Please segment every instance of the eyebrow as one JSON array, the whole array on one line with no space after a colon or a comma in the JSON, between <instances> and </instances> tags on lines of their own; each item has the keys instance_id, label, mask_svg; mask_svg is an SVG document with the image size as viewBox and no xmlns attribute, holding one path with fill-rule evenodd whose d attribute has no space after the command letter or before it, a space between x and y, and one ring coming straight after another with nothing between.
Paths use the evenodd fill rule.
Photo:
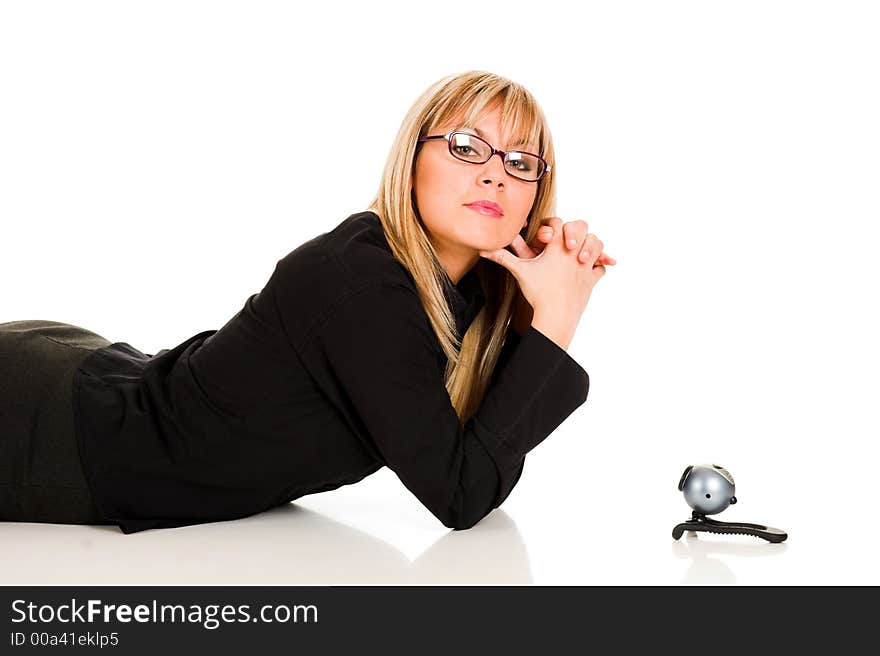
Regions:
<instances>
[{"instance_id":1,"label":"eyebrow","mask_svg":"<svg viewBox=\"0 0 880 656\"><path fill-rule=\"evenodd\" d=\"M470 126L463 126L460 130L473 130L477 135L484 139L488 141L488 137L478 128ZM526 139L520 139L511 144L513 146L517 146L528 145L529 141Z\"/></svg>"}]
</instances>

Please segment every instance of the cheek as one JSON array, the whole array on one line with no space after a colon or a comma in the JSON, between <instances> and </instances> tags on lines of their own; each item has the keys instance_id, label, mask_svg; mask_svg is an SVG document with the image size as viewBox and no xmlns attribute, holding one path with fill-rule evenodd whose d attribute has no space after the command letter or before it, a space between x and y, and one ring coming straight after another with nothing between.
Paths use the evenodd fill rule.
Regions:
<instances>
[{"instance_id":1,"label":"cheek","mask_svg":"<svg viewBox=\"0 0 880 656\"><path fill-rule=\"evenodd\" d=\"M435 206L442 203L446 197L452 195L455 186L450 184L450 172L443 162L430 161L426 159L419 162L416 169L416 180L414 184L417 198L426 206Z\"/></svg>"},{"instance_id":2,"label":"cheek","mask_svg":"<svg viewBox=\"0 0 880 656\"><path fill-rule=\"evenodd\" d=\"M512 207L517 215L525 219L528 215L532 207L537 196L536 190L523 190L522 193L516 195L513 200Z\"/></svg>"}]
</instances>

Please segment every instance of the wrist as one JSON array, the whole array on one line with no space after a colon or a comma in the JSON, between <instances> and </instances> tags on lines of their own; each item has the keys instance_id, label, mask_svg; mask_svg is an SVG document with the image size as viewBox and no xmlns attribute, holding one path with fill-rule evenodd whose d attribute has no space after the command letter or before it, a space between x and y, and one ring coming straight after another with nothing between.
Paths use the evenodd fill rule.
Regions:
<instances>
[{"instance_id":1,"label":"wrist","mask_svg":"<svg viewBox=\"0 0 880 656\"><path fill-rule=\"evenodd\" d=\"M563 349L567 349L573 337L577 322L566 319L556 314L541 312L536 309L530 325L540 332Z\"/></svg>"}]
</instances>

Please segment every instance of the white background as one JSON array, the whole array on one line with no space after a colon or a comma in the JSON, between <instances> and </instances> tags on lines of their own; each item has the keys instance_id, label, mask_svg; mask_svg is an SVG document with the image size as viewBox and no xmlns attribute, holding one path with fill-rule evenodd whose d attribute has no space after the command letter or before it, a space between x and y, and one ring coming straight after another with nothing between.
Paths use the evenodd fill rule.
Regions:
<instances>
[{"instance_id":1,"label":"white background","mask_svg":"<svg viewBox=\"0 0 880 656\"><path fill-rule=\"evenodd\" d=\"M528 456L523 477L505 504L468 532L449 532L385 469L358 484L303 498L288 507L242 520L123 536L116 528L0 523L4 554L0 582L443 582L569 584L879 584L878 541L878 240L880 161L880 12L872 2L584 2L425 3L153 2L12 2L0 4L0 320L45 319L74 323L151 354L225 323L265 283L280 257L365 207L375 192L390 144L411 102L437 78L469 69L490 70L522 83L538 98L549 120L557 150L558 216L586 220L618 263L598 282L569 352L592 376L589 400ZM670 529L691 513L676 485L685 466L704 462L724 465L736 479L738 503L714 518L768 524L788 531L788 542L773 546L755 537L690 534L674 542Z\"/></svg>"}]
</instances>

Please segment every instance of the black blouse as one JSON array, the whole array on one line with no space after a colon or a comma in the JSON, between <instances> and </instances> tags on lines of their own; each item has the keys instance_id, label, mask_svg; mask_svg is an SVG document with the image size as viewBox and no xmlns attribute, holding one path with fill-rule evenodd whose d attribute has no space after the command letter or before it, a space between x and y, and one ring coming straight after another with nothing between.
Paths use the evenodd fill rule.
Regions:
<instances>
[{"instance_id":1,"label":"black blouse","mask_svg":"<svg viewBox=\"0 0 880 656\"><path fill-rule=\"evenodd\" d=\"M386 465L443 525L456 529L470 528L505 500L522 474L525 456L586 400L590 380L585 370L556 344L532 326L521 336L510 329L491 383L475 416L461 427L444 384L445 357L417 293L413 278L392 254L377 214L369 211L352 214L331 231L309 240L281 259L263 289L246 300L242 309L218 330L201 331L175 347L150 356L121 341L90 353L73 375L74 418L82 463L97 509L126 534L154 528L168 528L251 516L300 497L356 483ZM447 297L462 335L486 300L473 268L454 286L448 280Z\"/></svg>"}]
</instances>

